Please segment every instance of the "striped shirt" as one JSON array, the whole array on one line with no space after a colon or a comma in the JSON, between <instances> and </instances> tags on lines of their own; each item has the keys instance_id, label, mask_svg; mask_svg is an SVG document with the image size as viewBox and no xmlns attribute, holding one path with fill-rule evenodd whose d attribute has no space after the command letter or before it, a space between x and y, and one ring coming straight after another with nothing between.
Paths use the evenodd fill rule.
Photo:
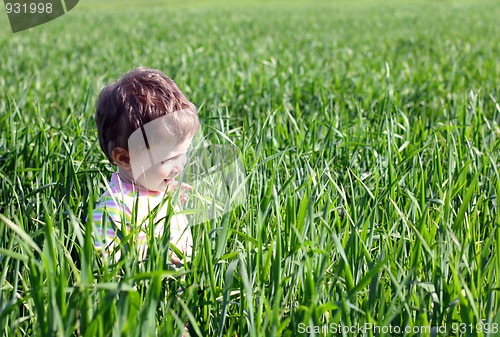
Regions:
<instances>
[{"instance_id":1,"label":"striped shirt","mask_svg":"<svg viewBox=\"0 0 500 337\"><path fill-rule=\"evenodd\" d=\"M121 179L118 173L114 173L109 184L108 190L103 194L92 213L92 224L95 236L94 242L96 249L103 251L105 257L114 250L115 246L133 230L135 233L134 239L140 255L145 256L147 249L147 234L150 221L148 217L152 212L162 201L164 197L164 193L143 190ZM170 221L170 242L187 256L191 256L192 238L186 216L179 214L174 214ZM155 226L154 233L157 237L163 234L165 218L168 206L166 201L157 213L153 222ZM136 210L136 222L132 219L134 207ZM116 262L120 257L121 253L117 251L115 255ZM174 211L180 211L179 207L175 207Z\"/></svg>"}]
</instances>

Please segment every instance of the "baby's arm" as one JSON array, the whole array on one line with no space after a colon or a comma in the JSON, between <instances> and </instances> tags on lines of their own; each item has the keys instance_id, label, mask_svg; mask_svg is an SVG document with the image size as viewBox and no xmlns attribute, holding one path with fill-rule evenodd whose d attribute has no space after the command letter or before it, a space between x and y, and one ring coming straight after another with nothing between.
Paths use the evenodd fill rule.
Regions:
<instances>
[{"instance_id":1,"label":"baby's arm","mask_svg":"<svg viewBox=\"0 0 500 337\"><path fill-rule=\"evenodd\" d=\"M96 206L91 215L91 222L92 228L88 228L94 232L94 244L96 249L101 253L103 258L107 259L112 252L115 251L114 258L116 263L120 258L121 254L119 250L115 249L120 242L120 231L122 228L122 223L124 223L128 232L131 218L131 213L127 206L118 199L108 196L104 196Z\"/></svg>"}]
</instances>

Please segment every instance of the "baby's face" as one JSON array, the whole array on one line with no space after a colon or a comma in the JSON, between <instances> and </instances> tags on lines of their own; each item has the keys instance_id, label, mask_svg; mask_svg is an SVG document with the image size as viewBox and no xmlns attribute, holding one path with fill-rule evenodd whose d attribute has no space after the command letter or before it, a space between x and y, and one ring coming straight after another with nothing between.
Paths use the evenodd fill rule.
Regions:
<instances>
[{"instance_id":1,"label":"baby's face","mask_svg":"<svg viewBox=\"0 0 500 337\"><path fill-rule=\"evenodd\" d=\"M146 188L151 191L164 192L175 178L182 172L186 163L187 153L192 141L192 137L179 144L168 143L153 145L151 148L152 153L154 153L155 161L153 165L135 179L135 182L141 186Z\"/></svg>"}]
</instances>

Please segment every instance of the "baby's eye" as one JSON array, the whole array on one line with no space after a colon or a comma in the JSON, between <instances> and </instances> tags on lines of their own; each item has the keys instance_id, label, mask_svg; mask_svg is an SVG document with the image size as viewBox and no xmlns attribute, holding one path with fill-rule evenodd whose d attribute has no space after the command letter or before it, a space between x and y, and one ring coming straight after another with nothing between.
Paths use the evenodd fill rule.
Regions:
<instances>
[{"instance_id":1,"label":"baby's eye","mask_svg":"<svg viewBox=\"0 0 500 337\"><path fill-rule=\"evenodd\" d=\"M170 159L167 159L161 162L161 164L165 164L170 162L174 159L172 158L168 158Z\"/></svg>"}]
</instances>

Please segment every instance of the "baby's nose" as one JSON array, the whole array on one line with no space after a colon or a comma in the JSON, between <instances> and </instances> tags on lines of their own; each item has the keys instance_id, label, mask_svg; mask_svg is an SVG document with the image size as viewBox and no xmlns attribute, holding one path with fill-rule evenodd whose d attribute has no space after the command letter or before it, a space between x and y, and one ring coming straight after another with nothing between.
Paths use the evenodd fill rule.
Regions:
<instances>
[{"instance_id":1,"label":"baby's nose","mask_svg":"<svg viewBox=\"0 0 500 337\"><path fill-rule=\"evenodd\" d=\"M176 174L180 173L183 169L184 165L183 163L178 161L178 162L175 163L172 169L172 172Z\"/></svg>"},{"instance_id":2,"label":"baby's nose","mask_svg":"<svg viewBox=\"0 0 500 337\"><path fill-rule=\"evenodd\" d=\"M187 161L187 156L186 154L184 155L180 158L181 162L181 166L184 167Z\"/></svg>"}]
</instances>

